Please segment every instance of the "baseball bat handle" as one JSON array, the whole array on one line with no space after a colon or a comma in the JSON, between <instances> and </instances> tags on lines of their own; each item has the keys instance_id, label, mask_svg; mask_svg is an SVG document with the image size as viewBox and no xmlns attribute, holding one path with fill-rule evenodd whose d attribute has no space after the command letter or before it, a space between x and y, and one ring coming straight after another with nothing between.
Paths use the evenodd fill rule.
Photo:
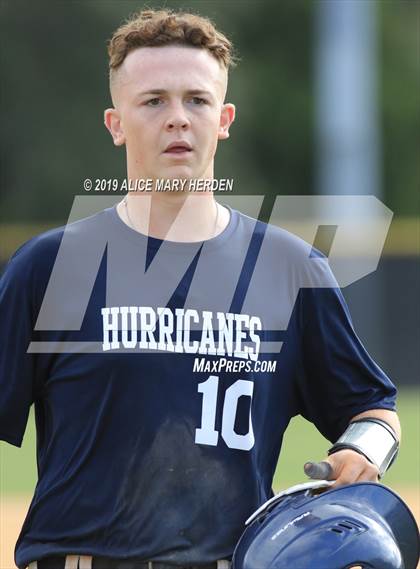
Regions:
<instances>
[{"instance_id":1,"label":"baseball bat handle","mask_svg":"<svg viewBox=\"0 0 420 569\"><path fill-rule=\"evenodd\" d=\"M329 480L333 479L333 471L331 465L325 461L316 463L314 462L309 462L305 463L304 467L304 471L306 475L312 479L319 480Z\"/></svg>"}]
</instances>

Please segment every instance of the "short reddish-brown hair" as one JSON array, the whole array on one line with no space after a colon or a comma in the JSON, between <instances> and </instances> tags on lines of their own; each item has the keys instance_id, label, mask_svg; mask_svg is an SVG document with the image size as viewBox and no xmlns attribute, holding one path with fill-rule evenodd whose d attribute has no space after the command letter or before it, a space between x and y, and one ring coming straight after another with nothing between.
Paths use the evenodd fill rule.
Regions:
<instances>
[{"instance_id":1,"label":"short reddish-brown hair","mask_svg":"<svg viewBox=\"0 0 420 569\"><path fill-rule=\"evenodd\" d=\"M108 44L109 66L111 80L113 74L122 64L129 53L133 50L140 47L154 47L170 45L183 45L205 49L226 69L235 65L236 57L234 56L232 43L225 35L218 31L214 25L208 18L190 13L167 10L157 10L147 9L135 14L116 30Z\"/></svg>"}]
</instances>

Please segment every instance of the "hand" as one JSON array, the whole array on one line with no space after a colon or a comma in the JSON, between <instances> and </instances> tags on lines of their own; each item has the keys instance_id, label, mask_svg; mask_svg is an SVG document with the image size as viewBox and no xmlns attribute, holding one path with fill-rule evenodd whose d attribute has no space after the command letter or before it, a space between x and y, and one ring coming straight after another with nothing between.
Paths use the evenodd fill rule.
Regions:
<instances>
[{"instance_id":1,"label":"hand","mask_svg":"<svg viewBox=\"0 0 420 569\"><path fill-rule=\"evenodd\" d=\"M361 454L349 449L345 449L337 452L329 456L323 462L330 464L331 470L328 476L328 480L335 480L335 483L330 487L333 488L357 482L369 481L374 482L379 482L379 471L377 467L369 461Z\"/></svg>"}]
</instances>

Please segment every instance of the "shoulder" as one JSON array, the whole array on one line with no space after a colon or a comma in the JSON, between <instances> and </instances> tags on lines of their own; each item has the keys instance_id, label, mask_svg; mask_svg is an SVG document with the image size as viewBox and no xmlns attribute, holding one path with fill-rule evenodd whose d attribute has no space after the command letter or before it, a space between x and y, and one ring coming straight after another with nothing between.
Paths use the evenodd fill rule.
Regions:
<instances>
[{"instance_id":1,"label":"shoulder","mask_svg":"<svg viewBox=\"0 0 420 569\"><path fill-rule=\"evenodd\" d=\"M264 235L264 242L269 246L284 248L285 252L289 252L291 254L303 255L308 257L312 249L311 245L296 235L282 228L271 223L266 223L245 214L237 210L233 210L238 217L238 227L243 230L257 232Z\"/></svg>"},{"instance_id":2,"label":"shoulder","mask_svg":"<svg viewBox=\"0 0 420 569\"><path fill-rule=\"evenodd\" d=\"M26 280L32 277L50 273L52 269L64 237L69 240L74 242L81 246L85 238L100 224L107 218L107 209L93 215L57 228L52 229L35 236L21 245L11 257L5 269L5 275L18 275Z\"/></svg>"},{"instance_id":3,"label":"shoulder","mask_svg":"<svg viewBox=\"0 0 420 569\"><path fill-rule=\"evenodd\" d=\"M266 223L239 212L235 212L238 216L238 228L261 236L261 245L259 253L260 263L269 264L273 272L287 272L289 277L295 277L298 288L323 287L334 288L338 286L330 268L327 257L305 240L283 228L270 223Z\"/></svg>"}]
</instances>

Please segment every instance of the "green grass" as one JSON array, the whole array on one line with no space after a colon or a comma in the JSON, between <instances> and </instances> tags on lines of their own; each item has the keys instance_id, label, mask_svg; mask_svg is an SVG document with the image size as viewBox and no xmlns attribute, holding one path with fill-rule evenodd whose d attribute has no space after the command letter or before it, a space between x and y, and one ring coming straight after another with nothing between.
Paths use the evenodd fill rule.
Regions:
<instances>
[{"instance_id":1,"label":"green grass","mask_svg":"<svg viewBox=\"0 0 420 569\"><path fill-rule=\"evenodd\" d=\"M283 447L274 482L274 487L276 491L305 480L303 465L307 460L323 460L330 443L321 436L311 424L299 417L294 419L286 432ZM398 459L384 479L387 485L420 485L420 461L419 444L420 422L420 390L414 389L406 389L400 391L399 406L399 414L402 425L403 435L403 443ZM35 435L33 414L31 413L22 449L17 448L0 441L0 495L5 495L15 493L32 493L35 486L36 480Z\"/></svg>"}]
</instances>

